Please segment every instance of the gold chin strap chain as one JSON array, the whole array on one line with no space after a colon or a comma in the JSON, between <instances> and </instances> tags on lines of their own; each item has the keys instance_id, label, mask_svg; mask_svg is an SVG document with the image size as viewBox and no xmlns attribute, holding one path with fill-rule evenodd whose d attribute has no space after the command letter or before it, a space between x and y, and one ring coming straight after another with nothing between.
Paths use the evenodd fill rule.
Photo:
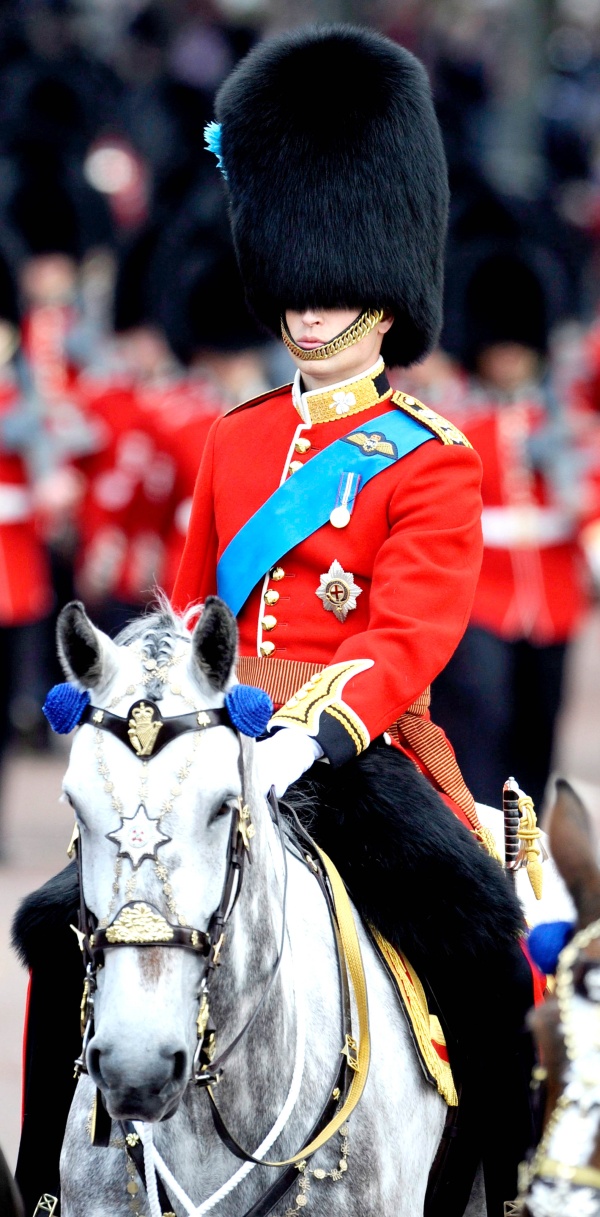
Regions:
<instances>
[{"instance_id":1,"label":"gold chin strap chain","mask_svg":"<svg viewBox=\"0 0 600 1217\"><path fill-rule=\"evenodd\" d=\"M328 342L318 347L311 349L305 349L297 345L291 337L284 318L281 318L281 334L284 343L293 356L303 361L317 361L329 358L352 346L364 338L384 319L384 309L367 309L360 316L338 335Z\"/></svg>"},{"instance_id":2,"label":"gold chin strap chain","mask_svg":"<svg viewBox=\"0 0 600 1217\"><path fill-rule=\"evenodd\" d=\"M505 1217L515 1216L529 1210L529 1195L536 1180L558 1181L563 1187L581 1187L600 1192L600 1170L587 1165L572 1165L548 1156L548 1149L555 1131L562 1118L577 1102L563 1093L559 1098L531 1163L522 1163L519 1172L519 1197L511 1206L505 1206ZM572 1017L572 1004L574 997L573 970L580 952L600 937L600 919L577 933L561 953L556 976L556 993L567 1058L570 1063L577 1059L579 1049ZM576 1211L569 1209L563 1197L564 1212Z\"/></svg>"},{"instance_id":3,"label":"gold chin strap chain","mask_svg":"<svg viewBox=\"0 0 600 1217\"><path fill-rule=\"evenodd\" d=\"M333 1118L317 1137L291 1158L283 1161L264 1161L262 1165L283 1167L300 1163L317 1152L345 1125L361 1098L366 1084L370 1063L370 1037L367 988L361 951L353 911L343 882L333 863L323 851L318 851L331 886L343 952L354 994L358 1014L359 1034L358 1048L354 1040L347 1036L342 1052L346 1055L353 1072L353 1078L345 1101Z\"/></svg>"}]
</instances>

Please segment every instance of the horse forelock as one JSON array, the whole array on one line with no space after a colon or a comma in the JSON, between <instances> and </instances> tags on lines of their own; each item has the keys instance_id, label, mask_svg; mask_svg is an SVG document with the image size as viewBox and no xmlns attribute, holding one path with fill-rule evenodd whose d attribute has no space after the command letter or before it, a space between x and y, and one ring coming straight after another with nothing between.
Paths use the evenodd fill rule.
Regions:
<instances>
[{"instance_id":1,"label":"horse forelock","mask_svg":"<svg viewBox=\"0 0 600 1217\"><path fill-rule=\"evenodd\" d=\"M174 612L167 599L160 596L158 610L135 619L130 622L120 631L115 640L117 646L126 648L136 644L140 645L146 659L156 661L158 667L164 666L172 658L180 641L190 642L188 623L192 614L192 609L181 615ZM160 701L165 693L164 683L157 679L149 682L147 686L147 696L154 701Z\"/></svg>"}]
</instances>

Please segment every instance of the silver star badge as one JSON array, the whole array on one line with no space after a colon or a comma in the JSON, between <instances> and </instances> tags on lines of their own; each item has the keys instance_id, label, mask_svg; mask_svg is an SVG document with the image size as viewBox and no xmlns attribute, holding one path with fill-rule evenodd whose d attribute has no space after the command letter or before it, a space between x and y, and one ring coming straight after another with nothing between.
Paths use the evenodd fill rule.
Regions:
<instances>
[{"instance_id":1,"label":"silver star badge","mask_svg":"<svg viewBox=\"0 0 600 1217\"><path fill-rule=\"evenodd\" d=\"M158 848L171 840L169 836L163 833L159 825L159 821L150 818L145 807L142 802L133 817L121 817L121 824L119 829L106 835L108 839L115 843L119 846L119 856L128 857L131 862L133 869L137 869L146 858L156 859Z\"/></svg>"},{"instance_id":2,"label":"silver star badge","mask_svg":"<svg viewBox=\"0 0 600 1217\"><path fill-rule=\"evenodd\" d=\"M334 559L328 572L320 576L320 585L315 594L321 599L324 609L334 613L339 622L344 622L349 611L356 608L357 598L363 590L355 583L353 574L345 572L338 561Z\"/></svg>"}]
</instances>

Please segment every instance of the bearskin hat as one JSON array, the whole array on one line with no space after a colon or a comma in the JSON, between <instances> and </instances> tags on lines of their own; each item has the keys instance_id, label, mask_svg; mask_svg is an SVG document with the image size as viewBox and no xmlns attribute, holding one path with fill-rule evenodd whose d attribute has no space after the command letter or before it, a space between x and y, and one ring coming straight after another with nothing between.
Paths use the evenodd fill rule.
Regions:
<instances>
[{"instance_id":1,"label":"bearskin hat","mask_svg":"<svg viewBox=\"0 0 600 1217\"><path fill-rule=\"evenodd\" d=\"M375 32L343 25L310 27L260 44L241 62L218 91L215 111L221 127L221 162L228 181L233 237L249 303L258 319L276 334L285 308L384 308L394 314L394 324L384 338L384 356L390 364L405 366L422 358L436 342L441 324L444 250L448 193L445 157L425 69L408 51Z\"/></svg>"},{"instance_id":2,"label":"bearskin hat","mask_svg":"<svg viewBox=\"0 0 600 1217\"><path fill-rule=\"evenodd\" d=\"M543 355L547 353L551 331L560 321L578 312L576 276L569 271L553 229L548 235L549 222L546 211L537 204L522 205L518 200L509 199L480 184L469 202L458 211L452 222L447 252L445 314L442 346L469 370L475 369L480 352L486 347L501 343L519 343Z\"/></svg>"}]
</instances>

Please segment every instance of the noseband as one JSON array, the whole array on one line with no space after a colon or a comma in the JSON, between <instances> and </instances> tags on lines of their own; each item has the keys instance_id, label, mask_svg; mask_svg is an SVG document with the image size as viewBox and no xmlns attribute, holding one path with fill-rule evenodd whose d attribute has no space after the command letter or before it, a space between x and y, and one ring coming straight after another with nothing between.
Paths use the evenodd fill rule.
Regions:
<instances>
[{"instance_id":1,"label":"noseband","mask_svg":"<svg viewBox=\"0 0 600 1217\"><path fill-rule=\"evenodd\" d=\"M578 966L579 953L600 937L600 919L575 935L561 953L556 976L556 995L568 1064L564 1089L559 1098L531 1163L522 1165L518 1200L513 1211L517 1213L528 1212L534 1217L546 1217L551 1212L566 1217L579 1217L584 1213L592 1217L600 1215L600 1169L576 1162L582 1156L591 1117L595 1112L594 1144L600 1123L600 1071L598 1063L585 1066L575 1020L574 1005L577 998L598 1002L600 995L600 961L588 961ZM552 1142L562 1120L569 1113L572 1123L566 1138L567 1155L572 1162L562 1160L551 1153ZM600 1061L600 1017L598 1033L593 1047ZM594 1012L600 1016L600 1008Z\"/></svg>"}]
</instances>

